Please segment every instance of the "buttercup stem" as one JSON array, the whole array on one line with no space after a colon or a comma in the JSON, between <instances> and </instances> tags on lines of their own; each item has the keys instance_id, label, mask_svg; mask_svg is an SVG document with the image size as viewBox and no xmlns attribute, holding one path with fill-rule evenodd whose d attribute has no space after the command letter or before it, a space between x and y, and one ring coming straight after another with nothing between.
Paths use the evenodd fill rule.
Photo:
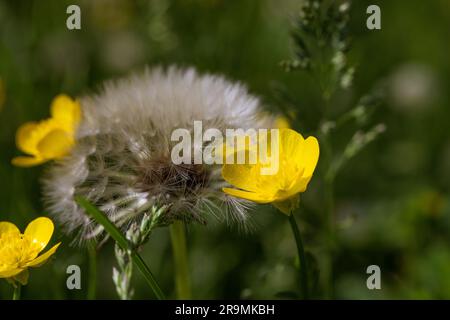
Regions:
<instances>
[{"instance_id":1,"label":"buttercup stem","mask_svg":"<svg viewBox=\"0 0 450 320\"><path fill-rule=\"evenodd\" d=\"M289 220L293 234L296 242L300 264L300 277L302 297L304 300L308 299L308 287L307 270L307 266L305 254L300 232L293 213L289 214Z\"/></svg>"},{"instance_id":2,"label":"buttercup stem","mask_svg":"<svg viewBox=\"0 0 450 320\"><path fill-rule=\"evenodd\" d=\"M170 232L173 252L175 275L175 279L177 295L178 299L192 299L191 293L189 272L186 240L185 227L183 221L175 221L170 227Z\"/></svg>"},{"instance_id":3,"label":"buttercup stem","mask_svg":"<svg viewBox=\"0 0 450 320\"><path fill-rule=\"evenodd\" d=\"M90 300L95 300L96 296L97 276L97 252L96 247L94 242L89 242L87 248L88 248L89 270L88 288L87 295L87 299Z\"/></svg>"},{"instance_id":4,"label":"buttercup stem","mask_svg":"<svg viewBox=\"0 0 450 320\"><path fill-rule=\"evenodd\" d=\"M20 284L16 284L15 288L14 289L13 296L13 300L20 300L21 294L21 286Z\"/></svg>"},{"instance_id":5,"label":"buttercup stem","mask_svg":"<svg viewBox=\"0 0 450 320\"><path fill-rule=\"evenodd\" d=\"M130 254L133 261L141 272L157 298L157 299L161 300L165 299L165 296L155 279L149 268L146 264L142 258L130 244L128 240L124 236L118 228L99 210L93 205L89 201L82 197L76 197L76 200L79 205L85 209L87 213L93 217L98 223L102 225L109 234L117 243L123 250L127 250Z\"/></svg>"}]
</instances>

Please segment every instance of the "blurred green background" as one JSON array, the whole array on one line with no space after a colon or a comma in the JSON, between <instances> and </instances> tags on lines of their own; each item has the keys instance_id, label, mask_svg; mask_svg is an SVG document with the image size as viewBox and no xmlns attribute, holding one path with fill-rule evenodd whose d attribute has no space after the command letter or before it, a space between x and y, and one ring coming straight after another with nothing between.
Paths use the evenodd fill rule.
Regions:
<instances>
[{"instance_id":1,"label":"blurred green background","mask_svg":"<svg viewBox=\"0 0 450 320\"><path fill-rule=\"evenodd\" d=\"M194 66L202 71L225 74L228 78L246 83L251 92L262 98L268 110L278 113L282 105L277 88L286 88L302 127L295 127L301 132L312 132L320 122L314 82L303 72L285 73L279 62L291 58L294 51L290 36L293 21L301 5L300 0L158 0L146 1L106 0L85 1L37 0L0 0L0 219L13 222L23 229L33 218L45 214L41 200L39 178L45 166L26 169L12 167L10 161L18 152L14 140L16 128L23 122L47 118L52 97L62 92L75 96L97 90L104 80L126 75L147 65L167 65ZM448 32L450 28L450 2L446 0L376 1L354 1L351 9L350 32L352 46L349 57L356 67L354 85L344 100L352 102L381 82L387 89L385 99L372 115L373 123L385 123L387 131L350 161L338 175L335 187L336 226L338 231L334 273L334 297L342 299L450 299L450 90L450 68ZM254 210L251 231L247 232L213 221L207 226L193 225L189 227L188 243L194 298L295 298L297 283L295 245L286 218L266 205ZM64 237L58 230L52 241L63 240L63 245L52 262L31 271L29 284L23 290L23 299L85 299L87 294L88 262L86 249L70 246L71 239ZM304 196L297 217L302 229L307 250L313 254L320 270L326 256L318 217L323 207L319 171ZM142 253L169 297L174 297L173 270L168 229L156 230ZM111 278L114 261L113 247L110 243L99 255L97 298L117 299ZM371 31L366 28L366 9L369 4L378 4L382 11L382 29ZM80 265L82 272L82 289L70 291L66 287L66 267L72 264ZM79 4L82 14L82 29L70 31L66 27L66 7L71 4ZM366 268L373 264L380 266L382 274L382 290L368 290ZM136 269L134 283L137 299L151 298L152 294ZM0 283L0 298L9 299L13 290L3 279ZM325 297L319 280L314 297ZM341 109L341 100L332 101L332 108Z\"/></svg>"}]
</instances>

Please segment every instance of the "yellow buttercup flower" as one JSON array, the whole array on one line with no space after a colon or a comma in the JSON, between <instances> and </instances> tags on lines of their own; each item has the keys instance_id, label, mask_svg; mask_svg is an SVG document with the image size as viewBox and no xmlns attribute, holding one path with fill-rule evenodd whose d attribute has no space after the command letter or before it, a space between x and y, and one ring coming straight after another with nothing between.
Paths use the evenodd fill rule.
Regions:
<instances>
[{"instance_id":1,"label":"yellow buttercup flower","mask_svg":"<svg viewBox=\"0 0 450 320\"><path fill-rule=\"evenodd\" d=\"M15 225L9 222L0 222L0 278L6 278L9 280L17 281L24 285L28 282L28 267L39 267L49 259L56 251L60 244L60 242L43 254L39 256L39 254L47 245L50 240L54 230L53 222L49 218L43 217L39 217L28 224L23 235Z\"/></svg>"},{"instance_id":2,"label":"yellow buttercup flower","mask_svg":"<svg viewBox=\"0 0 450 320\"><path fill-rule=\"evenodd\" d=\"M22 156L16 157L11 161L15 166L27 167L41 164L47 161L64 157L71 149L75 142L75 135L81 116L81 110L78 102L65 95L59 95L53 101L51 107L51 118L38 122L30 122L23 125L17 130L16 139L17 148L31 156Z\"/></svg>"},{"instance_id":3,"label":"yellow buttercup flower","mask_svg":"<svg viewBox=\"0 0 450 320\"><path fill-rule=\"evenodd\" d=\"M255 164L225 164L222 168L222 176L228 183L240 189L230 188L223 188L223 191L229 195L249 200L258 203L271 203L281 211L288 215L298 206L300 193L305 191L315 169L319 156L319 145L317 139L311 136L305 139L300 134L293 130L284 128L279 130L278 139L279 155L278 159L279 163L279 168L278 172L272 175L265 175L261 174L261 168L270 164L259 162Z\"/></svg>"}]
</instances>

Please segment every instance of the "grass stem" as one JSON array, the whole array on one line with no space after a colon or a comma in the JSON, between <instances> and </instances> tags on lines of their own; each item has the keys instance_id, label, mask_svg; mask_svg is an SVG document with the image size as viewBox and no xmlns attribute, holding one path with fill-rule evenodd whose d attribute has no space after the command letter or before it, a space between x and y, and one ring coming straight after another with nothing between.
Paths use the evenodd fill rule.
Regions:
<instances>
[{"instance_id":1,"label":"grass stem","mask_svg":"<svg viewBox=\"0 0 450 320\"><path fill-rule=\"evenodd\" d=\"M185 227L183 221L175 221L170 227L170 232L173 252L175 273L175 279L177 295L178 299L192 299L191 292L189 270L188 261L186 240Z\"/></svg>"},{"instance_id":2,"label":"grass stem","mask_svg":"<svg viewBox=\"0 0 450 320\"><path fill-rule=\"evenodd\" d=\"M76 200L79 205L85 209L87 213L93 217L98 223L102 225L109 234L117 243L121 248L130 252L131 257L133 261L143 275L149 285L153 291L157 299L161 300L165 299L165 296L158 284L155 278L151 272L148 266L142 258L130 244L128 240L124 236L118 228L109 220L105 214L104 214L86 199L82 197L76 197Z\"/></svg>"}]
</instances>

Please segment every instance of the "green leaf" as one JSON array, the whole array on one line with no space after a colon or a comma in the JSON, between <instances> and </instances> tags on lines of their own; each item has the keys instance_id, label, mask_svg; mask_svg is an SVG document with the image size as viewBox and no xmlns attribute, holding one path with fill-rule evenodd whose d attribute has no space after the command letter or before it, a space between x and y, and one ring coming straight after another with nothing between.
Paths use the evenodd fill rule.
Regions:
<instances>
[{"instance_id":1,"label":"green leaf","mask_svg":"<svg viewBox=\"0 0 450 320\"><path fill-rule=\"evenodd\" d=\"M130 250L131 248L129 243L118 228L109 220L105 214L104 214L87 200L84 198L76 195L75 199L78 204L83 208L84 208L89 215L100 224L103 226L108 233L119 245L121 247L125 250Z\"/></svg>"}]
</instances>

